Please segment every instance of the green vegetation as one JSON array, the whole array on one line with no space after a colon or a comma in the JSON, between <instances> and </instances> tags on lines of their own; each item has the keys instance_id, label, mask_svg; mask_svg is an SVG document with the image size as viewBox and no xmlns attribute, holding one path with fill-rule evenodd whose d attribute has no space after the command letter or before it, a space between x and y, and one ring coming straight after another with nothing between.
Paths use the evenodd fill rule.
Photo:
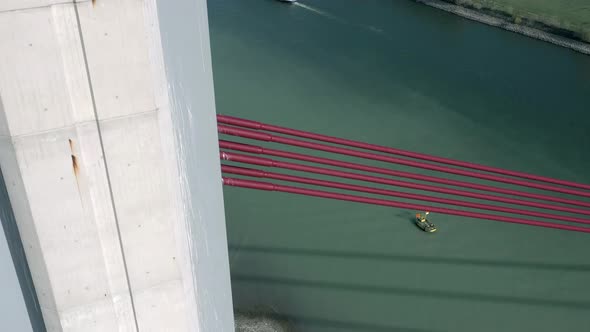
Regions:
<instances>
[{"instance_id":1,"label":"green vegetation","mask_svg":"<svg viewBox=\"0 0 590 332\"><path fill-rule=\"evenodd\" d=\"M446 0L446 1L479 9L491 10L496 13L510 16L515 23L544 28L564 30L561 34L568 33L575 38L590 42L590 0Z\"/></svg>"}]
</instances>

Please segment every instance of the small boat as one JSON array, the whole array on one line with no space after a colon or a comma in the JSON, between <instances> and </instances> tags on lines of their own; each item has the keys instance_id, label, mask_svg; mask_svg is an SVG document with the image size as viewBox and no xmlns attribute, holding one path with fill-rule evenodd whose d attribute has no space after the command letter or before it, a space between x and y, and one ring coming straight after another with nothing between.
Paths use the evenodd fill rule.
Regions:
<instances>
[{"instance_id":1,"label":"small boat","mask_svg":"<svg viewBox=\"0 0 590 332\"><path fill-rule=\"evenodd\" d=\"M436 226L432 223L428 221L427 217L429 213L430 212L425 212L424 214L420 213L416 213L416 225L421 229L426 232L432 233L437 231L437 230Z\"/></svg>"},{"instance_id":2,"label":"small boat","mask_svg":"<svg viewBox=\"0 0 590 332\"><path fill-rule=\"evenodd\" d=\"M281 2L289 3L293 3L297 1L298 0L278 0Z\"/></svg>"}]
</instances>

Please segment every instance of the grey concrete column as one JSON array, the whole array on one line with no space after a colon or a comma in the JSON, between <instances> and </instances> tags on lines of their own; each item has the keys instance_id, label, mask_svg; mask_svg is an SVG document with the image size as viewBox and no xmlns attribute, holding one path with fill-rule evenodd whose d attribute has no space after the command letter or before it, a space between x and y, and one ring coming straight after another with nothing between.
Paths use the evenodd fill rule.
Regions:
<instances>
[{"instance_id":1,"label":"grey concrete column","mask_svg":"<svg viewBox=\"0 0 590 332\"><path fill-rule=\"evenodd\" d=\"M2 227L0 227L0 281L3 291L0 300L0 321L4 330L24 332L45 331L41 312L20 238L6 189L4 178L0 171L0 223Z\"/></svg>"},{"instance_id":2,"label":"grey concrete column","mask_svg":"<svg viewBox=\"0 0 590 332\"><path fill-rule=\"evenodd\" d=\"M183 203L187 222L192 233L191 244L196 280L197 301L199 308L199 323L200 331L214 331L225 332L234 331L224 210L223 204L217 128L206 0L157 0L160 29L170 103L171 118L174 124L178 159L182 179Z\"/></svg>"},{"instance_id":3,"label":"grey concrete column","mask_svg":"<svg viewBox=\"0 0 590 332\"><path fill-rule=\"evenodd\" d=\"M168 99L166 86L178 83L167 81L164 72L157 14L154 1L97 0L94 6L91 1L66 2L55 0L11 1L0 3L0 163L46 326L49 331L230 331L226 329L209 329L211 319L228 328L232 325L227 254L218 161L212 154L216 147L214 115L212 84L202 86L194 105L177 98ZM173 128L177 107L169 107L169 100L175 105L191 109L193 116L211 119L208 123L199 123L199 140L188 145L180 137L185 127ZM193 181L207 178L211 181L198 183L198 191ZM198 160L195 169L191 161Z\"/></svg>"}]
</instances>

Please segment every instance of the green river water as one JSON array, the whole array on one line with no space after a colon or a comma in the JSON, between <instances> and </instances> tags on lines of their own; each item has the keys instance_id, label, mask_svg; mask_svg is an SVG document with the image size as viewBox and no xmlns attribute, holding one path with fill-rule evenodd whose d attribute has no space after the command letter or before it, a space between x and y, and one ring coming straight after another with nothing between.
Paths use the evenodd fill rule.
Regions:
<instances>
[{"instance_id":1,"label":"green river water","mask_svg":"<svg viewBox=\"0 0 590 332\"><path fill-rule=\"evenodd\" d=\"M473 22L406 0L313 0L288 5L270 0L215 0L208 3L217 108L218 113L404 149L586 183L590 181L590 57L532 39ZM434 214L431 218L440 230L432 235L422 232L410 221L415 211L228 187L224 189L234 304L237 309L270 311L290 319L298 331L590 331L590 234L577 233ZM387 165L392 168L439 176L443 174ZM284 149L274 144L255 144Z\"/></svg>"}]
</instances>

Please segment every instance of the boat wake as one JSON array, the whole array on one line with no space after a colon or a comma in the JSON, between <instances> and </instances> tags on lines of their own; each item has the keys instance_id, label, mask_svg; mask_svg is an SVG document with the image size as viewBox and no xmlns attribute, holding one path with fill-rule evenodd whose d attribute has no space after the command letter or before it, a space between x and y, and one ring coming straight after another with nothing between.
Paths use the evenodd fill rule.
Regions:
<instances>
[{"instance_id":1,"label":"boat wake","mask_svg":"<svg viewBox=\"0 0 590 332\"><path fill-rule=\"evenodd\" d=\"M312 12L319 15L338 22L344 24L356 26L370 31L375 33L382 34L385 32L381 29L373 26L353 23L331 14L325 11L319 9L296 1L293 5L304 9Z\"/></svg>"}]
</instances>

